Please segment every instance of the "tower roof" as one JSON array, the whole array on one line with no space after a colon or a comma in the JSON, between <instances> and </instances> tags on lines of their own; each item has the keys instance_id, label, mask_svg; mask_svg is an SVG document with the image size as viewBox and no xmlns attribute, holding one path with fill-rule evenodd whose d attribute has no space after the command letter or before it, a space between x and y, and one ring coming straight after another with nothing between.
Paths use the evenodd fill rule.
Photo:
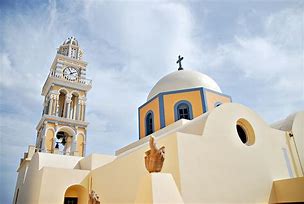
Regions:
<instances>
[{"instance_id":1,"label":"tower roof","mask_svg":"<svg viewBox=\"0 0 304 204\"><path fill-rule=\"evenodd\" d=\"M83 52L79 46L78 42L75 37L68 37L58 49L57 53L74 59L81 60L82 60Z\"/></svg>"},{"instance_id":2,"label":"tower roof","mask_svg":"<svg viewBox=\"0 0 304 204\"><path fill-rule=\"evenodd\" d=\"M70 44L78 46L78 42L75 37L71 36L73 37L70 37L63 42L63 45Z\"/></svg>"},{"instance_id":3,"label":"tower roof","mask_svg":"<svg viewBox=\"0 0 304 204\"><path fill-rule=\"evenodd\" d=\"M149 100L160 93L170 91L180 90L193 88L202 87L221 93L221 89L220 88L214 80L208 76L199 72L191 70L180 70L171 73L165 76L158 81L152 89L149 94L147 98L147 100Z\"/></svg>"}]
</instances>

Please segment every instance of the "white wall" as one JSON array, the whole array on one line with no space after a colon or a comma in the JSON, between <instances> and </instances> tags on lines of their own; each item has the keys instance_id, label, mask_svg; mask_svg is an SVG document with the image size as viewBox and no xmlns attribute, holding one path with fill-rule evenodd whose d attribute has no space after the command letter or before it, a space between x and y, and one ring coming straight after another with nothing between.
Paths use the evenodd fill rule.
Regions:
<instances>
[{"instance_id":1,"label":"white wall","mask_svg":"<svg viewBox=\"0 0 304 204\"><path fill-rule=\"evenodd\" d=\"M210 203L214 202L223 203L243 203L268 202L273 180L285 178L289 178L288 170L282 148L288 149L284 132L272 129L251 110L239 104L223 104L210 113L202 136L179 133L177 140L178 142L178 152L181 181L181 192L185 203ZM237 134L236 127L236 120L243 118L250 122L255 132L255 144L248 146L242 143Z\"/></svg>"}]
</instances>

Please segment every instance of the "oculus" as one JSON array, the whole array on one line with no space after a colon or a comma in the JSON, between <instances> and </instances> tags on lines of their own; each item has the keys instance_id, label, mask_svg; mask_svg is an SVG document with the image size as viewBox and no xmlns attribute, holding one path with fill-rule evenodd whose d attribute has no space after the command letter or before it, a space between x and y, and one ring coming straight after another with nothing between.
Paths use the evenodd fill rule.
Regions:
<instances>
[{"instance_id":1,"label":"oculus","mask_svg":"<svg viewBox=\"0 0 304 204\"><path fill-rule=\"evenodd\" d=\"M242 118L238 120L237 119L236 127L236 131L239 137L243 144L245 144L249 146L254 144L255 142L255 134L254 130L252 126L248 121L243 118Z\"/></svg>"}]
</instances>

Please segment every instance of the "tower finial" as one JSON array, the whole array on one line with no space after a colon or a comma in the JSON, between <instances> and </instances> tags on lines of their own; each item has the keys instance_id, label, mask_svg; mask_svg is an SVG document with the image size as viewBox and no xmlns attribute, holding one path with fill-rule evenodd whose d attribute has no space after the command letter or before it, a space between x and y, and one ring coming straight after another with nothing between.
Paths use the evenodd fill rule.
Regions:
<instances>
[{"instance_id":1,"label":"tower finial","mask_svg":"<svg viewBox=\"0 0 304 204\"><path fill-rule=\"evenodd\" d=\"M179 65L178 71L183 70L183 68L181 64L182 59L183 61L183 56L182 58L179 54L178 59L176 63L180 64Z\"/></svg>"}]
</instances>

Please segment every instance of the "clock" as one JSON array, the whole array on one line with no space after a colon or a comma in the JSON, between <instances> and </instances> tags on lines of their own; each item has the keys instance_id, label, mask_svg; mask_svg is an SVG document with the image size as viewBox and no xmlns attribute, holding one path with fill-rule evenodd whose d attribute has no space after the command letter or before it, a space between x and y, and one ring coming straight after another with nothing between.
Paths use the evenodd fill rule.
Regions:
<instances>
[{"instance_id":1,"label":"clock","mask_svg":"<svg viewBox=\"0 0 304 204\"><path fill-rule=\"evenodd\" d=\"M76 69L72 67L68 67L64 69L63 74L63 75L67 80L74 81L78 78L78 73L77 69Z\"/></svg>"}]
</instances>

